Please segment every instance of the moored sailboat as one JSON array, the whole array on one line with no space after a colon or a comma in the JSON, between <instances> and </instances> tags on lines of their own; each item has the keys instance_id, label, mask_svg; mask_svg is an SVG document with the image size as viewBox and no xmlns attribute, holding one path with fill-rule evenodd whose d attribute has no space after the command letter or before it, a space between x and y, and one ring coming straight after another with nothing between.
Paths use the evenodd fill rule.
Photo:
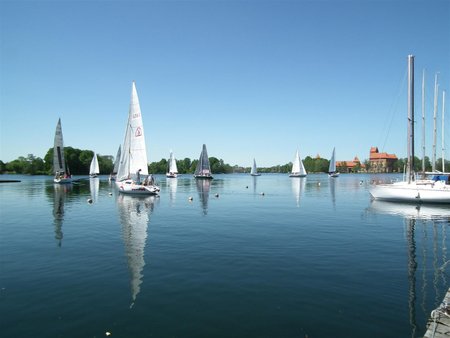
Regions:
<instances>
[{"instance_id":1,"label":"moored sailboat","mask_svg":"<svg viewBox=\"0 0 450 338\"><path fill-rule=\"evenodd\" d=\"M121 154L121 147L120 144L115 158L115 160L113 170L109 177L110 182L111 181L115 181L119 166Z\"/></svg>"},{"instance_id":2,"label":"moored sailboat","mask_svg":"<svg viewBox=\"0 0 450 338\"><path fill-rule=\"evenodd\" d=\"M178 171L175 157L174 156L172 151L170 151L170 155L168 163L168 172L166 173L166 177L169 178L176 178L178 175Z\"/></svg>"},{"instance_id":3,"label":"moored sailboat","mask_svg":"<svg viewBox=\"0 0 450 338\"><path fill-rule=\"evenodd\" d=\"M206 146L207 145L203 144L202 151L199 158L194 174L195 179L213 179L213 177L211 173L210 164L207 152Z\"/></svg>"},{"instance_id":4,"label":"moored sailboat","mask_svg":"<svg viewBox=\"0 0 450 338\"><path fill-rule=\"evenodd\" d=\"M328 173L329 177L334 177L334 178L339 176L339 173L336 169L335 151L335 148L333 148L332 156L331 156Z\"/></svg>"},{"instance_id":5,"label":"moored sailboat","mask_svg":"<svg viewBox=\"0 0 450 338\"><path fill-rule=\"evenodd\" d=\"M90 170L89 174L91 178L93 178L97 177L100 171L99 168L98 159L96 154L95 152L90 165Z\"/></svg>"},{"instance_id":6,"label":"moored sailboat","mask_svg":"<svg viewBox=\"0 0 450 338\"><path fill-rule=\"evenodd\" d=\"M304 166L299 154L299 152L297 149L293 164L291 172L290 177L306 177L307 175L307 173Z\"/></svg>"},{"instance_id":7,"label":"moored sailboat","mask_svg":"<svg viewBox=\"0 0 450 338\"><path fill-rule=\"evenodd\" d=\"M255 159L253 161L253 165L250 173L252 177L253 176L259 176L262 174L258 173L257 168L257 167Z\"/></svg>"},{"instance_id":8,"label":"moored sailboat","mask_svg":"<svg viewBox=\"0 0 450 338\"><path fill-rule=\"evenodd\" d=\"M62 184L67 183L72 183L71 175L67 167L64 157L64 150L63 137L61 123L61 119L59 119L57 125L55 133L54 141L53 158L53 171L55 175L54 182Z\"/></svg>"},{"instance_id":9,"label":"moored sailboat","mask_svg":"<svg viewBox=\"0 0 450 338\"><path fill-rule=\"evenodd\" d=\"M120 193L140 195L155 195L159 193L160 189L154 182L153 176L148 174L148 165L144 129L140 107L135 83L133 80L130 105L124 141L122 148L123 149L117 175L116 184Z\"/></svg>"},{"instance_id":10,"label":"moored sailboat","mask_svg":"<svg viewBox=\"0 0 450 338\"><path fill-rule=\"evenodd\" d=\"M408 101L407 106L408 136L406 180L389 184L382 184L374 186L369 190L374 199L398 202L427 203L450 203L450 186L446 184L446 180L416 180L414 169L414 55L408 55Z\"/></svg>"}]
</instances>

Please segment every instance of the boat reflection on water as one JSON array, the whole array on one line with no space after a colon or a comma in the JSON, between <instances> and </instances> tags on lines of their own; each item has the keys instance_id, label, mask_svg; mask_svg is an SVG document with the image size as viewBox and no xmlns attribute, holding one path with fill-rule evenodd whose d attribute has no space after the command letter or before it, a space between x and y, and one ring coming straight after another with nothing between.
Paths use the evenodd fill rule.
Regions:
<instances>
[{"instance_id":1,"label":"boat reflection on water","mask_svg":"<svg viewBox=\"0 0 450 338\"><path fill-rule=\"evenodd\" d=\"M53 212L54 219L53 223L54 223L55 238L57 241L57 245L61 248L63 236L62 227L64 219L64 206L66 198L66 194L72 191L72 184L53 184L54 189Z\"/></svg>"},{"instance_id":2,"label":"boat reflection on water","mask_svg":"<svg viewBox=\"0 0 450 338\"><path fill-rule=\"evenodd\" d=\"M296 204L298 208L300 204L301 195L304 193L306 184L306 177L291 177L292 192L296 200Z\"/></svg>"},{"instance_id":3,"label":"boat reflection on water","mask_svg":"<svg viewBox=\"0 0 450 338\"><path fill-rule=\"evenodd\" d=\"M411 329L411 337L415 337L426 330L425 323L416 323L417 312L416 303L421 302L422 316L428 317L432 309L436 308L439 304L448 287L446 278L450 271L450 261L447 257L447 229L450 224L450 206L424 204L412 204L372 200L368 210L371 213L402 217L404 221L408 264L407 268L409 285L408 300L409 318ZM426 303L433 302L432 307L427 309Z\"/></svg>"},{"instance_id":4,"label":"boat reflection on water","mask_svg":"<svg viewBox=\"0 0 450 338\"><path fill-rule=\"evenodd\" d=\"M178 183L178 179L175 177L176 178L171 178L166 180L169 194L169 199L171 207L174 204L176 197Z\"/></svg>"},{"instance_id":5,"label":"boat reflection on water","mask_svg":"<svg viewBox=\"0 0 450 338\"><path fill-rule=\"evenodd\" d=\"M89 177L90 189L91 198L93 203L97 203L98 202L98 198L100 181L98 177L92 177L90 179Z\"/></svg>"},{"instance_id":6,"label":"boat reflection on water","mask_svg":"<svg viewBox=\"0 0 450 338\"><path fill-rule=\"evenodd\" d=\"M133 306L140 291L140 287L143 281L143 271L145 264L144 254L147 237L147 232L150 216L154 208L155 201L158 197L152 196L141 197L139 196L131 196L122 194L118 194L117 199L117 203L120 223L122 224L123 237L125 248L125 253L130 274L130 280L131 296L132 300L130 308Z\"/></svg>"},{"instance_id":7,"label":"boat reflection on water","mask_svg":"<svg viewBox=\"0 0 450 338\"><path fill-rule=\"evenodd\" d=\"M197 189L199 196L200 201L202 205L203 214L207 216L208 208L208 203L209 195L211 180L204 179L198 180L197 178L196 183Z\"/></svg>"},{"instance_id":8,"label":"boat reflection on water","mask_svg":"<svg viewBox=\"0 0 450 338\"><path fill-rule=\"evenodd\" d=\"M332 202L334 209L336 206L336 180L334 179L330 179L329 181L330 187L330 191Z\"/></svg>"}]
</instances>

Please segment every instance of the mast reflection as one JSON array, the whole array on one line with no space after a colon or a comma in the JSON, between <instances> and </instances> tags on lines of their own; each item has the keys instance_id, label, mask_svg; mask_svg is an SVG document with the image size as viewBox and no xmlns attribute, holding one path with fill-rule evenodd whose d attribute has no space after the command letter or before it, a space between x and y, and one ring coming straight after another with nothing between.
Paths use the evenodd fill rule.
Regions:
<instances>
[{"instance_id":1,"label":"mast reflection","mask_svg":"<svg viewBox=\"0 0 450 338\"><path fill-rule=\"evenodd\" d=\"M295 198L297 207L301 206L300 205L300 202L301 196L303 193L305 189L306 182L306 178L304 177L292 177L291 179L292 191Z\"/></svg>"},{"instance_id":2,"label":"mast reflection","mask_svg":"<svg viewBox=\"0 0 450 338\"><path fill-rule=\"evenodd\" d=\"M54 220L53 220L55 232L55 238L57 241L58 248L62 246L63 233L62 228L64 218L64 207L66 196L66 194L72 190L72 184L54 184L54 193L53 214Z\"/></svg>"},{"instance_id":3,"label":"mast reflection","mask_svg":"<svg viewBox=\"0 0 450 338\"><path fill-rule=\"evenodd\" d=\"M99 188L100 182L98 177L93 178L92 176L91 178L89 178L90 187L90 191L91 197L93 203L97 203L98 201Z\"/></svg>"},{"instance_id":4,"label":"mast reflection","mask_svg":"<svg viewBox=\"0 0 450 338\"><path fill-rule=\"evenodd\" d=\"M143 271L145 264L144 256L147 236L147 232L150 216L154 208L155 196L140 197L118 194L117 199L117 203L120 223L122 224L123 237L125 248L125 253L130 274L131 303L130 308L133 306L140 291L140 287L143 281Z\"/></svg>"},{"instance_id":5,"label":"mast reflection","mask_svg":"<svg viewBox=\"0 0 450 338\"><path fill-rule=\"evenodd\" d=\"M196 182L197 189L202 206L203 214L207 216L208 208L208 203L210 187L211 181L206 179L197 179Z\"/></svg>"}]
</instances>

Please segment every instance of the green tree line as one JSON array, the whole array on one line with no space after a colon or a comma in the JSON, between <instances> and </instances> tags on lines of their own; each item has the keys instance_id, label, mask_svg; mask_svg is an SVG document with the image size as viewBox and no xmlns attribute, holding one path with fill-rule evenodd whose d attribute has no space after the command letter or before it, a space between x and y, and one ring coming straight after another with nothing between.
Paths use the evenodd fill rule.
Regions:
<instances>
[{"instance_id":1,"label":"green tree line","mask_svg":"<svg viewBox=\"0 0 450 338\"><path fill-rule=\"evenodd\" d=\"M21 156L13 161L5 163L0 160L0 173L11 173L35 175L52 175L53 148L50 148L43 159L30 154L25 157ZM70 147L65 147L64 152L65 158L70 172L75 175L87 175L94 152L90 150L82 150ZM217 174L223 173L246 172L250 172L250 167L245 168L237 166L232 167L221 159L214 157L209 157L212 173ZM329 160L321 158L314 158L307 156L303 161L305 168L308 173L313 173L328 172ZM188 158L176 161L179 173L182 174L189 174L193 173L199 160L192 160ZM98 155L100 174L110 174L113 169L113 157L109 155ZM260 173L290 173L292 168L292 162L285 164L262 168L257 168ZM163 174L167 172L168 167L168 163L167 159L162 159L158 162L151 162L148 167L150 173L157 174ZM397 160L394 166L394 172L403 172L407 162L406 158ZM422 168L422 160L415 156L414 167L416 172L421 172ZM425 171L431 171L432 167L430 159L425 156ZM436 170L442 170L442 157L436 161ZM445 171L450 173L450 161L445 160ZM364 163L367 170L371 166L367 159ZM337 169L342 172L346 172L346 167L338 167Z\"/></svg>"}]
</instances>

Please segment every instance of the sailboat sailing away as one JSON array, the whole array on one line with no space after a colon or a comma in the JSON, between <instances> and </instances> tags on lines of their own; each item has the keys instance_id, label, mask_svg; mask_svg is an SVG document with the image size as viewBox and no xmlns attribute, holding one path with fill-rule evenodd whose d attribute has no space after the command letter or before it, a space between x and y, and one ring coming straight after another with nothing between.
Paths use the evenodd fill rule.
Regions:
<instances>
[{"instance_id":1,"label":"sailboat sailing away","mask_svg":"<svg viewBox=\"0 0 450 338\"><path fill-rule=\"evenodd\" d=\"M336 171L335 151L335 148L333 148L332 156L330 160L329 169L328 171L329 177L338 177L340 172Z\"/></svg>"},{"instance_id":2,"label":"sailboat sailing away","mask_svg":"<svg viewBox=\"0 0 450 338\"><path fill-rule=\"evenodd\" d=\"M400 182L396 182L392 184L382 184L373 186L370 190L370 194L377 200L382 200L400 202L427 203L450 203L450 186L446 184L446 181L439 179L435 181L431 180L416 180L414 172L414 81L414 56L410 55L408 57L408 102L407 106L408 136L407 159L407 164L406 179Z\"/></svg>"},{"instance_id":3,"label":"sailboat sailing away","mask_svg":"<svg viewBox=\"0 0 450 338\"><path fill-rule=\"evenodd\" d=\"M176 178L178 175L178 171L175 157L174 156L172 151L170 151L170 155L168 163L168 172L166 173L166 177L169 178Z\"/></svg>"},{"instance_id":4,"label":"sailboat sailing away","mask_svg":"<svg viewBox=\"0 0 450 338\"><path fill-rule=\"evenodd\" d=\"M123 149L117 175L116 185L121 193L141 195L155 195L159 193L160 188L154 184L153 177L148 175L148 165L143 122L135 83L133 80L130 105L124 141L122 148Z\"/></svg>"},{"instance_id":5,"label":"sailboat sailing away","mask_svg":"<svg viewBox=\"0 0 450 338\"><path fill-rule=\"evenodd\" d=\"M110 175L109 180L111 181L115 181L119 166L121 153L121 147L120 144L116 155L116 156L112 173Z\"/></svg>"},{"instance_id":6,"label":"sailboat sailing away","mask_svg":"<svg viewBox=\"0 0 450 338\"><path fill-rule=\"evenodd\" d=\"M90 167L90 171L89 173L90 177L94 178L98 176L99 172L99 168L98 159L96 154L95 152L91 162Z\"/></svg>"},{"instance_id":7,"label":"sailboat sailing away","mask_svg":"<svg viewBox=\"0 0 450 338\"><path fill-rule=\"evenodd\" d=\"M258 173L257 168L257 167L255 159L253 161L253 165L250 173L252 177L253 176L259 176L262 174Z\"/></svg>"},{"instance_id":8,"label":"sailboat sailing away","mask_svg":"<svg viewBox=\"0 0 450 338\"><path fill-rule=\"evenodd\" d=\"M307 173L304 166L299 154L298 150L297 149L293 164L291 174L288 176L293 177L306 177L307 175Z\"/></svg>"},{"instance_id":9,"label":"sailboat sailing away","mask_svg":"<svg viewBox=\"0 0 450 338\"><path fill-rule=\"evenodd\" d=\"M64 155L64 148L62 131L61 124L61 120L59 119L57 124L54 141L53 160L53 171L55 175L54 180L55 183L72 183L72 179L68 169L65 162Z\"/></svg>"},{"instance_id":10,"label":"sailboat sailing away","mask_svg":"<svg viewBox=\"0 0 450 338\"><path fill-rule=\"evenodd\" d=\"M197 166L194 173L194 177L197 179L213 179L211 172L209 160L207 152L206 146L207 145L203 144L202 152L201 152Z\"/></svg>"}]
</instances>

